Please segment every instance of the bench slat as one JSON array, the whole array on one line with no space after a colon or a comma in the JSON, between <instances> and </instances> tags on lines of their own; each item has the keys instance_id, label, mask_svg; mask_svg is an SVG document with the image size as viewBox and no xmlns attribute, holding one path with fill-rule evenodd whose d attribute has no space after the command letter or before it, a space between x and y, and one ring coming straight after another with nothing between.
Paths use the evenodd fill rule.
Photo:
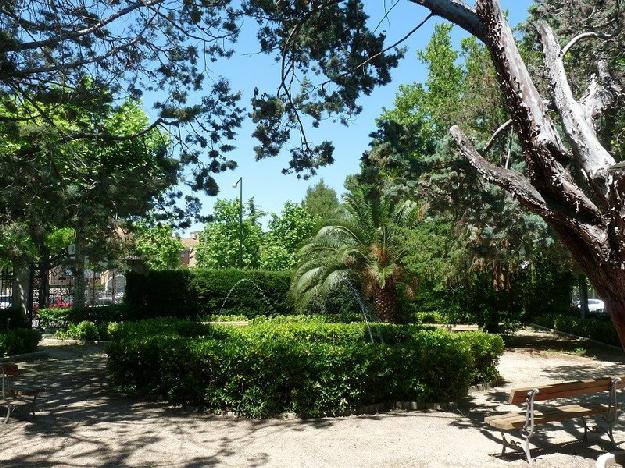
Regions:
<instances>
[{"instance_id":1,"label":"bench slat","mask_svg":"<svg viewBox=\"0 0 625 468\"><path fill-rule=\"evenodd\" d=\"M520 404L525 402L527 397L527 393L534 388L538 388L539 392L534 397L534 401L543 401L561 398L564 398L597 393L609 390L611 378L602 378L602 379L578 381L555 384L548 385L540 387L529 387L513 389L510 391L509 403L514 404ZM625 377L622 377L616 386L620 389L625 387Z\"/></svg>"},{"instance_id":2,"label":"bench slat","mask_svg":"<svg viewBox=\"0 0 625 468\"><path fill-rule=\"evenodd\" d=\"M564 405L535 411L534 421L536 425L554 422L559 422L571 419L607 414L608 410L608 405L588 405L584 406L576 405ZM485 418L485 422L491 426L500 430L509 431L522 428L525 424L526 417L524 413L515 413L500 415L496 415Z\"/></svg>"}]
</instances>

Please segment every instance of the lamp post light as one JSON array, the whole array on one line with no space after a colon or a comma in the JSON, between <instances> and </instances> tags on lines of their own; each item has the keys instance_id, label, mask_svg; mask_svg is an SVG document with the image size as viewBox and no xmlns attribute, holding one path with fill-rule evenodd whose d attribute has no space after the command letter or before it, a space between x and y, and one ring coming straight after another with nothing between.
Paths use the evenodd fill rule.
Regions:
<instances>
[{"instance_id":1,"label":"lamp post light","mask_svg":"<svg viewBox=\"0 0 625 468\"><path fill-rule=\"evenodd\" d=\"M243 269L243 180L241 176L233 185L233 189L239 186L239 222L239 268Z\"/></svg>"}]
</instances>

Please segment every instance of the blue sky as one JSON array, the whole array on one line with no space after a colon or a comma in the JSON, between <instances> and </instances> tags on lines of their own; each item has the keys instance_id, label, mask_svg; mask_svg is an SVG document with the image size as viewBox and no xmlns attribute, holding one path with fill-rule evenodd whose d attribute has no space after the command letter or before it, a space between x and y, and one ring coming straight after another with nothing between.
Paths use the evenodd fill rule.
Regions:
<instances>
[{"instance_id":1,"label":"blue sky","mask_svg":"<svg viewBox=\"0 0 625 468\"><path fill-rule=\"evenodd\" d=\"M315 184L321 178L338 192L342 194L345 177L358 171L359 158L366 149L369 141L368 134L375 129L375 120L384 108L393 106L394 97L400 85L424 80L427 70L416 58L416 52L424 48L431 37L434 25L443 20L432 18L402 45L407 48L406 56L392 72L392 82L384 87L378 88L369 96L362 97L360 101L364 111L347 127L329 122L323 123L318 131L310 129L310 134L320 142L322 138L332 141L335 147L335 164L319 170L317 176L305 181L293 175L283 175L280 170L288 164L289 156L286 151L278 157L257 162L254 158L255 141L251 136L254 127L248 120L240 130L236 142L237 149L230 156L238 162L238 169L216 175L220 190L218 197L202 197L205 215L211 213L216 198L238 198L238 190L231 186L239 177L243 177L245 199L253 196L259 209L268 212L278 212L287 200L300 201L304 196L308 187ZM249 101L255 85L262 91L274 91L278 82L279 70L272 57L257 54L258 47L251 21L249 25L245 25L234 56L227 61L218 63L213 71L215 79L219 75L227 77L233 88L242 91L242 104L249 109ZM427 10L407 0L398 0L396 5L377 29L387 34L387 44L391 44L402 37L427 15ZM502 7L508 10L511 25L515 25L526 18L530 0L501 0ZM394 4L394 0L366 0L366 5L372 27L376 26L384 16L386 10ZM453 32L454 41L458 42L465 34L456 26ZM196 230L202 226L193 226Z\"/></svg>"}]
</instances>

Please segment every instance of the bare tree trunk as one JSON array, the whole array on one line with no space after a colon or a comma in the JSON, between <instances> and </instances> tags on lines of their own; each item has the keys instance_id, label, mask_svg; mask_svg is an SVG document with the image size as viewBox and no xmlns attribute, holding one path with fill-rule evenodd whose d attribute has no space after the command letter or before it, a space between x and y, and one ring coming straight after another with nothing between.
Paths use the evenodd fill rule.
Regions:
<instances>
[{"instance_id":1,"label":"bare tree trunk","mask_svg":"<svg viewBox=\"0 0 625 468\"><path fill-rule=\"evenodd\" d=\"M72 308L77 309L84 308L86 297L85 264L85 258L82 238L80 237L81 233L76 230L75 251L75 259L73 268L74 272L74 283Z\"/></svg>"},{"instance_id":2,"label":"bare tree trunk","mask_svg":"<svg viewBox=\"0 0 625 468\"><path fill-rule=\"evenodd\" d=\"M25 322L29 314L29 303L31 283L31 275L30 266L27 260L23 259L20 259L13 262L14 278L14 282L12 288L12 307L19 309L24 318Z\"/></svg>"},{"instance_id":3,"label":"bare tree trunk","mask_svg":"<svg viewBox=\"0 0 625 468\"><path fill-rule=\"evenodd\" d=\"M50 304L49 298L50 294L49 282L50 274L50 262L48 249L44 246L40 248L39 275L39 291L38 304L40 309L48 307Z\"/></svg>"},{"instance_id":4,"label":"bare tree trunk","mask_svg":"<svg viewBox=\"0 0 625 468\"><path fill-rule=\"evenodd\" d=\"M567 80L563 57L580 39L598 36L582 32L563 48L548 24L542 20L536 26L543 46L544 66L551 85L551 100L559 115L564 138L559 133L546 108L546 101L539 93L518 50L511 30L497 0L477 0L475 11L459 0L411 0L460 26L483 41L489 50L503 95L526 161L528 176L490 162L481 155L459 127L452 127L451 133L460 151L486 180L505 189L527 208L543 217L570 251L574 259L603 299L623 345L625 345L625 170L600 142L596 132L597 123L602 114L616 104L623 93L603 62L597 64L598 75L591 78L586 94L577 101ZM581 169L583 177L575 177L568 168L572 163Z\"/></svg>"},{"instance_id":5,"label":"bare tree trunk","mask_svg":"<svg viewBox=\"0 0 625 468\"><path fill-rule=\"evenodd\" d=\"M583 319L587 318L589 314L588 301L588 285L587 280L585 275L581 274L577 277L579 278L578 285L579 293L580 313L580 317Z\"/></svg>"},{"instance_id":6,"label":"bare tree trunk","mask_svg":"<svg viewBox=\"0 0 625 468\"><path fill-rule=\"evenodd\" d=\"M116 270L114 267L112 270L111 286L111 290L112 304L115 304L116 302L115 296L116 292Z\"/></svg>"}]
</instances>

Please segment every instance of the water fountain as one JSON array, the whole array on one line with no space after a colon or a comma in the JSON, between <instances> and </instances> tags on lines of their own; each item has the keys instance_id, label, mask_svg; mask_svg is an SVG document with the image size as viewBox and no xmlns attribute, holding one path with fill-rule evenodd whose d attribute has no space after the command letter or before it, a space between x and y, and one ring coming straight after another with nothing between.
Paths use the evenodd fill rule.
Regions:
<instances>
[{"instance_id":1,"label":"water fountain","mask_svg":"<svg viewBox=\"0 0 625 468\"><path fill-rule=\"evenodd\" d=\"M252 284L260 294L263 299L270 309L277 313L278 312L275 307L268 298L260 287L253 281L247 278L244 278L237 281L230 289L221 305L219 312L220 315L225 305L229 299L233 291L237 288L239 284L246 283L246 282Z\"/></svg>"},{"instance_id":2,"label":"water fountain","mask_svg":"<svg viewBox=\"0 0 625 468\"><path fill-rule=\"evenodd\" d=\"M368 308L362 298L362 297L356 288L352 281L346 278L345 281L348 286L353 294L359 306L370 336L371 343L374 343L374 340L368 317L367 318ZM383 344L383 340L380 334L378 332L378 336Z\"/></svg>"}]
</instances>

